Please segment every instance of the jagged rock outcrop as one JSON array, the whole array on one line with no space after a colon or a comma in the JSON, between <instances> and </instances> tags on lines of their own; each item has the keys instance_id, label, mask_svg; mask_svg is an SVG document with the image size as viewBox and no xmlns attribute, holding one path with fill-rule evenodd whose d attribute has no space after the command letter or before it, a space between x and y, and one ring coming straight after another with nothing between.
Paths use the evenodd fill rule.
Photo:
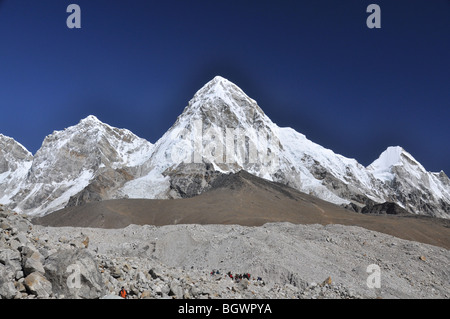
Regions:
<instances>
[{"instance_id":1,"label":"jagged rock outcrop","mask_svg":"<svg viewBox=\"0 0 450 319\"><path fill-rule=\"evenodd\" d=\"M368 213L373 214L377 214L398 215L412 215L398 205L394 203L384 202L386 203L378 204L370 204L366 206L361 209L361 213L367 214Z\"/></svg>"},{"instance_id":2,"label":"jagged rock outcrop","mask_svg":"<svg viewBox=\"0 0 450 319\"><path fill-rule=\"evenodd\" d=\"M102 168L83 190L76 194L70 197L66 207L80 206L90 202L111 199L114 192L128 181L133 180L134 176L126 169L120 168L115 169L109 168Z\"/></svg>"},{"instance_id":3,"label":"jagged rock outcrop","mask_svg":"<svg viewBox=\"0 0 450 319\"><path fill-rule=\"evenodd\" d=\"M195 164L197 163L186 164L182 163L173 169L168 169L163 173L170 178L170 187L169 196L172 198L188 198L193 197L202 193L210 188L213 181L219 176L223 174L213 169L212 165L201 163Z\"/></svg>"}]
</instances>

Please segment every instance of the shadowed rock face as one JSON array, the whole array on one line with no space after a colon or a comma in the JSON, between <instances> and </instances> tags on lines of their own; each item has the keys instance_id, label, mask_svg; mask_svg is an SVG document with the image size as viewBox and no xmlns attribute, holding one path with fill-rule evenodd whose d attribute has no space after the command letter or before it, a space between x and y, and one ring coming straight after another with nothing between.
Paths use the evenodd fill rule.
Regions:
<instances>
[{"instance_id":1,"label":"shadowed rock face","mask_svg":"<svg viewBox=\"0 0 450 319\"><path fill-rule=\"evenodd\" d=\"M387 203L378 204L368 205L362 208L361 213L366 214L379 214L398 215L408 216L413 215L409 213L404 209L397 205L398 204L393 203L385 202Z\"/></svg>"},{"instance_id":2,"label":"shadowed rock face","mask_svg":"<svg viewBox=\"0 0 450 319\"><path fill-rule=\"evenodd\" d=\"M102 168L99 172L97 176L92 179L88 185L80 192L70 197L69 201L66 206L67 207L80 206L85 204L91 202L106 200L111 198L111 193L128 181L132 180L133 176L129 172L127 169L122 169Z\"/></svg>"},{"instance_id":3,"label":"shadowed rock face","mask_svg":"<svg viewBox=\"0 0 450 319\"><path fill-rule=\"evenodd\" d=\"M219 176L223 174L214 170L211 164L199 163L194 163L190 164L180 164L175 168L166 170L164 174L170 178L170 198L190 198L201 194L211 187L211 183Z\"/></svg>"}]
</instances>

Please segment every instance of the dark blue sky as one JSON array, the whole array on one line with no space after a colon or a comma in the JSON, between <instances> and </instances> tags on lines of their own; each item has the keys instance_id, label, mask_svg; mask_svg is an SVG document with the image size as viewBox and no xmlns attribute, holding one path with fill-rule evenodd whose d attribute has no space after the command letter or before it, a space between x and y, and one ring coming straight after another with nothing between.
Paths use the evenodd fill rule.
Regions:
<instances>
[{"instance_id":1,"label":"dark blue sky","mask_svg":"<svg viewBox=\"0 0 450 319\"><path fill-rule=\"evenodd\" d=\"M0 0L0 133L14 138L35 154L47 134L74 124L91 113L110 125L130 130L153 143L170 127L198 89L216 75L221 75L240 86L250 97L254 98L270 118L280 126L289 126L304 134L311 140L366 165L370 164L383 150L392 145L401 145L430 171L444 170L450 175L450 78L450 0L401 1L355 0L268 1L260 0L201 1L13 0ZM66 7L74 2L81 7L81 29L68 29ZM381 29L368 29L366 8L372 2L381 7Z\"/></svg>"}]
</instances>

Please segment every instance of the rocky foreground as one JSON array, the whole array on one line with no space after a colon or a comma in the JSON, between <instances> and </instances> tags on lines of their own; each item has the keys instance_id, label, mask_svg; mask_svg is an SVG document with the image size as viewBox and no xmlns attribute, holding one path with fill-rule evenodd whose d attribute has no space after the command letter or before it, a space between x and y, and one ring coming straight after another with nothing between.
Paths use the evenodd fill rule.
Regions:
<instances>
[{"instance_id":1,"label":"rocky foreground","mask_svg":"<svg viewBox=\"0 0 450 319\"><path fill-rule=\"evenodd\" d=\"M447 249L405 240L357 227L337 225L296 225L288 223L275 223L257 227L246 227L234 225L178 225L158 227L132 225L122 229L108 229L34 226L27 217L8 211L0 206L0 297L8 299L17 298L115 298L123 285L128 292L128 298L263 298L450 298L450 254ZM249 273L251 278L236 279L236 275Z\"/></svg>"}]
</instances>

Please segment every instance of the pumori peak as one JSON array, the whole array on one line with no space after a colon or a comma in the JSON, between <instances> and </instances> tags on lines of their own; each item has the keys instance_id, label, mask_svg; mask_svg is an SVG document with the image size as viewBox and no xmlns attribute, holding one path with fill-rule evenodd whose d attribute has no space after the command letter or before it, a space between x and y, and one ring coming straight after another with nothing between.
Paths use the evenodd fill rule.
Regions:
<instances>
[{"instance_id":1,"label":"pumori peak","mask_svg":"<svg viewBox=\"0 0 450 319\"><path fill-rule=\"evenodd\" d=\"M85 118L81 120L80 119L80 123L98 123L96 124L104 123L100 121L97 117L93 115L90 115Z\"/></svg>"},{"instance_id":2,"label":"pumori peak","mask_svg":"<svg viewBox=\"0 0 450 319\"><path fill-rule=\"evenodd\" d=\"M266 116L255 100L246 95L243 90L235 84L221 76L216 76L208 82L199 90L195 94L183 112L180 117L192 120L202 119L205 124L214 123L223 127L233 127L253 125L256 123L264 122L271 126L271 120Z\"/></svg>"}]
</instances>

